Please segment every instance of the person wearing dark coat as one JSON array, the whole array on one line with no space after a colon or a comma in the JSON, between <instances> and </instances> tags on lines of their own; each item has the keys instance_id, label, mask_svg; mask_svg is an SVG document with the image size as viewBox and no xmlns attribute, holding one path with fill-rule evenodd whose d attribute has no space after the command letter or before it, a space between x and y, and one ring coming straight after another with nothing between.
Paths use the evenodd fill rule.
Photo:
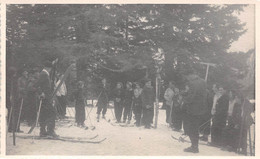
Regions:
<instances>
[{"instance_id":1,"label":"person wearing dark coat","mask_svg":"<svg viewBox=\"0 0 260 159\"><path fill-rule=\"evenodd\" d=\"M151 80L147 79L147 80L143 89L141 96L142 102L143 114L143 118L142 120L145 126L145 128L150 129L151 127L151 123L153 122L154 110L154 106L155 96L154 89L151 85Z\"/></svg>"},{"instance_id":2,"label":"person wearing dark coat","mask_svg":"<svg viewBox=\"0 0 260 159\"><path fill-rule=\"evenodd\" d=\"M242 120L241 113L242 112L241 105L241 100L238 96L233 93L235 92L230 91L229 96L230 94L229 106L228 111L227 124L222 133L222 145L224 148L225 149L229 151L233 151L236 152L238 148L239 142L239 135L241 124L241 118Z\"/></svg>"},{"instance_id":3,"label":"person wearing dark coat","mask_svg":"<svg viewBox=\"0 0 260 159\"><path fill-rule=\"evenodd\" d=\"M132 118L132 114L133 100L133 93L132 84L131 82L127 82L126 87L126 89L124 95L125 96L124 99L124 110L123 121L125 124L126 120L128 120L127 122L129 125Z\"/></svg>"},{"instance_id":4,"label":"person wearing dark coat","mask_svg":"<svg viewBox=\"0 0 260 159\"><path fill-rule=\"evenodd\" d=\"M199 151L198 145L199 137L199 128L201 121L202 116L206 113L207 109L207 89L206 82L197 75L193 74L195 73L190 73L187 77L187 78L189 82L189 93L187 97L186 98L186 106L187 124L187 134L189 137L191 142L191 146L183 150L186 152L198 153Z\"/></svg>"},{"instance_id":5,"label":"person wearing dark coat","mask_svg":"<svg viewBox=\"0 0 260 159\"><path fill-rule=\"evenodd\" d=\"M136 83L136 87L135 85L136 88L134 90L133 107L135 117L136 123L135 123L138 128L141 124L142 108L142 99L141 101L142 88L141 88L139 83Z\"/></svg>"},{"instance_id":6,"label":"person wearing dark coat","mask_svg":"<svg viewBox=\"0 0 260 159\"><path fill-rule=\"evenodd\" d=\"M228 112L229 98L226 92L223 87L219 87L219 91L220 95L219 99L217 101L215 108L214 107L211 109L216 109L214 110L212 115L213 115L211 131L211 145L214 146L221 146L222 144L222 132L226 125L227 115Z\"/></svg>"},{"instance_id":7,"label":"person wearing dark coat","mask_svg":"<svg viewBox=\"0 0 260 159\"><path fill-rule=\"evenodd\" d=\"M208 136L210 135L211 121L211 112L213 104L213 100L214 94L213 90L211 91L207 90L207 104L208 108L206 114L204 116L200 125L201 125L200 132L203 135L200 138L200 140L205 141L207 142L208 140Z\"/></svg>"},{"instance_id":8,"label":"person wearing dark coat","mask_svg":"<svg viewBox=\"0 0 260 159\"><path fill-rule=\"evenodd\" d=\"M54 130L55 128L56 111L53 105L52 93L50 76L50 72L52 67L52 63L48 61L47 60L44 64L45 67L44 68L41 72L39 76L39 78L36 82L34 86L35 88L39 88L40 90L40 96L42 99L42 104L40 112L40 116L39 120L40 126L40 136L42 137L47 136L58 137ZM46 130L47 127L47 132Z\"/></svg>"},{"instance_id":9,"label":"person wearing dark coat","mask_svg":"<svg viewBox=\"0 0 260 159\"><path fill-rule=\"evenodd\" d=\"M100 114L102 110L102 118L106 119L105 118L105 115L107 111L107 109L109 102L109 87L107 83L107 79L106 81L105 77L102 81L102 87L100 88L100 92L98 97L97 106L97 120L98 122L100 118Z\"/></svg>"},{"instance_id":10,"label":"person wearing dark coat","mask_svg":"<svg viewBox=\"0 0 260 159\"><path fill-rule=\"evenodd\" d=\"M78 88L73 94L74 99L76 100L75 111L75 117L77 125L77 126L82 127L86 126L85 125L84 123L85 121L85 111L84 94L83 92L84 82L80 81L78 83Z\"/></svg>"},{"instance_id":11,"label":"person wearing dark coat","mask_svg":"<svg viewBox=\"0 0 260 159\"><path fill-rule=\"evenodd\" d=\"M15 128L17 128L17 124L19 112L19 105L17 101L19 95L18 92L18 81L17 72L16 68L12 67L8 68L10 69L7 69L6 89L6 106L8 110L8 132L16 131L20 132L19 128L20 128L18 124L18 130Z\"/></svg>"},{"instance_id":12,"label":"person wearing dark coat","mask_svg":"<svg viewBox=\"0 0 260 159\"><path fill-rule=\"evenodd\" d=\"M123 88L122 88L123 86L121 82L118 82L115 89L113 91L114 107L115 116L118 124L119 122L120 124L121 120L123 108L124 92Z\"/></svg>"},{"instance_id":13,"label":"person wearing dark coat","mask_svg":"<svg viewBox=\"0 0 260 159\"><path fill-rule=\"evenodd\" d=\"M28 83L27 92L28 109L28 124L29 126L33 125L33 124L36 120L38 104L37 96L38 98L38 92L37 88L34 87L35 84L39 77L39 72L35 72L31 78L30 79Z\"/></svg>"}]
</instances>

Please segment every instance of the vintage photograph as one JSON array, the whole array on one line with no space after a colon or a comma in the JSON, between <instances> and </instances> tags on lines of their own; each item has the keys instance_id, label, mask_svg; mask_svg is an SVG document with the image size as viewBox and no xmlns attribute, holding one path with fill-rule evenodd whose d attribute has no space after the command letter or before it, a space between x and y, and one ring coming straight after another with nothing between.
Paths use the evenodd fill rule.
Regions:
<instances>
[{"instance_id":1,"label":"vintage photograph","mask_svg":"<svg viewBox=\"0 0 260 159\"><path fill-rule=\"evenodd\" d=\"M6 155L61 155L70 156L75 155L100 156L255 156L255 4L250 4L6 4L6 113L2 113L6 118Z\"/></svg>"}]
</instances>

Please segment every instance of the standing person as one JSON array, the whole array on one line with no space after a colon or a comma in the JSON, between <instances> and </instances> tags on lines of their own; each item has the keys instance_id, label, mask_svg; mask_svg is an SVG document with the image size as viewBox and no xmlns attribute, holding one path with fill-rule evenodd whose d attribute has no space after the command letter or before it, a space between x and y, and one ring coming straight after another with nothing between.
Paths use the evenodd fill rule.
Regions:
<instances>
[{"instance_id":1,"label":"standing person","mask_svg":"<svg viewBox=\"0 0 260 159\"><path fill-rule=\"evenodd\" d=\"M28 80L28 85L27 90L28 90L27 94L28 108L28 125L30 126L34 125L33 124L36 120L37 111L36 107L37 109L37 102L38 92L37 88L34 87L35 84L39 77L39 72L34 72L32 77Z\"/></svg>"},{"instance_id":2,"label":"standing person","mask_svg":"<svg viewBox=\"0 0 260 159\"><path fill-rule=\"evenodd\" d=\"M122 86L123 88L123 86L121 82L118 82L115 89L113 91L114 106L114 110L117 122L118 123L122 122L121 121L123 107L122 103L123 105L123 101L124 93Z\"/></svg>"},{"instance_id":3,"label":"standing person","mask_svg":"<svg viewBox=\"0 0 260 159\"><path fill-rule=\"evenodd\" d=\"M216 103L215 107L211 108L213 109L212 114L213 115L211 131L211 144L214 146L220 146L222 145L221 140L222 142L222 132L226 125L227 114L228 112L229 98L226 92L223 87L219 87L219 92L220 96Z\"/></svg>"},{"instance_id":4,"label":"standing person","mask_svg":"<svg viewBox=\"0 0 260 159\"><path fill-rule=\"evenodd\" d=\"M229 106L228 111L227 124L222 133L222 141L224 148L222 149L225 149L229 151L233 151L236 152L238 148L239 144L239 134L241 126L241 122L242 102L241 97L238 97L234 91L230 91L229 94Z\"/></svg>"},{"instance_id":5,"label":"standing person","mask_svg":"<svg viewBox=\"0 0 260 159\"><path fill-rule=\"evenodd\" d=\"M84 123L85 121L85 110L84 97L83 93L84 83L83 81L79 81L77 85L77 89L73 94L74 99L76 100L75 111L76 114L75 115L77 126L82 127L86 126L85 125Z\"/></svg>"},{"instance_id":6,"label":"standing person","mask_svg":"<svg viewBox=\"0 0 260 159\"><path fill-rule=\"evenodd\" d=\"M172 126L172 111L173 103L174 89L175 87L173 81L170 81L168 87L165 92L164 95L165 102L166 108L166 123L171 124L168 126Z\"/></svg>"},{"instance_id":7,"label":"standing person","mask_svg":"<svg viewBox=\"0 0 260 159\"><path fill-rule=\"evenodd\" d=\"M151 128L151 124L153 121L154 111L154 107L155 95L154 90L151 84L151 80L149 79L147 79L141 95L142 100L143 114L143 118L142 120L145 126L145 128L149 129Z\"/></svg>"},{"instance_id":8,"label":"standing person","mask_svg":"<svg viewBox=\"0 0 260 159\"><path fill-rule=\"evenodd\" d=\"M98 107L97 110L97 120L98 122L100 118L100 114L102 110L102 118L105 119L105 115L107 111L107 108L109 100L108 96L109 92L109 87L107 83L107 81L104 77L104 79L102 79L102 86L100 90L100 93L98 97L97 106Z\"/></svg>"},{"instance_id":9,"label":"standing person","mask_svg":"<svg viewBox=\"0 0 260 159\"><path fill-rule=\"evenodd\" d=\"M8 132L12 132L14 128L14 131L16 131L17 122L16 118L17 118L17 112L19 112L19 108L18 110L15 100L18 98L17 81L17 71L15 67L9 67L11 68L7 68L7 72L6 87L6 106L8 110ZM16 113L16 114L13 115L13 113Z\"/></svg>"},{"instance_id":10,"label":"standing person","mask_svg":"<svg viewBox=\"0 0 260 159\"><path fill-rule=\"evenodd\" d=\"M56 95L59 103L61 105L57 108L59 108L58 111L60 118L64 119L66 116L66 111L67 101L66 97L67 93L67 90L66 85L64 80L60 87L57 91ZM60 84L61 80L62 79L64 75L60 74L62 75L59 75L59 79L56 83L55 85L56 87Z\"/></svg>"},{"instance_id":11,"label":"standing person","mask_svg":"<svg viewBox=\"0 0 260 159\"><path fill-rule=\"evenodd\" d=\"M132 104L133 100L133 94L132 83L128 81L126 84L126 89L124 95L125 96L124 99L124 109L123 122L125 123L128 118L127 124L128 123L129 125L132 117L132 109L133 105L132 107L133 103Z\"/></svg>"},{"instance_id":12,"label":"standing person","mask_svg":"<svg viewBox=\"0 0 260 159\"><path fill-rule=\"evenodd\" d=\"M133 105L134 112L136 123L135 123L138 128L141 124L140 121L141 123L142 109L142 99L141 101L142 88L140 87L140 83L136 83L135 86L134 92Z\"/></svg>"},{"instance_id":13,"label":"standing person","mask_svg":"<svg viewBox=\"0 0 260 159\"><path fill-rule=\"evenodd\" d=\"M172 113L173 123L174 131L180 131L182 128L182 120L183 116L181 108L182 106L182 101L183 101L182 97L178 88L175 88L174 91L175 94L173 98L173 109Z\"/></svg>"},{"instance_id":14,"label":"standing person","mask_svg":"<svg viewBox=\"0 0 260 159\"><path fill-rule=\"evenodd\" d=\"M182 101L181 109L183 116L183 127L184 131L183 135L187 135L188 128L186 127L188 126L187 121L188 118L186 117L188 116L187 113L187 99L189 96L190 91L188 90L190 90L188 85L185 85L185 89L181 92L183 103Z\"/></svg>"},{"instance_id":15,"label":"standing person","mask_svg":"<svg viewBox=\"0 0 260 159\"><path fill-rule=\"evenodd\" d=\"M186 99L187 109L186 107L187 113L187 135L189 136L191 143L191 147L189 147L183 150L186 152L198 153L199 151L198 145L199 137L199 128L201 121L202 116L206 113L207 109L207 91L206 82L197 75L192 72L187 76L187 78L189 82L189 93L187 98Z\"/></svg>"},{"instance_id":16,"label":"standing person","mask_svg":"<svg viewBox=\"0 0 260 159\"><path fill-rule=\"evenodd\" d=\"M23 71L22 74L23 75L19 78L18 79L17 88L18 86L18 99L15 99L15 103L17 106L16 112L15 113L17 117L17 119L16 119L18 123L17 127L17 131L19 132L23 132L20 129L20 124L21 120L26 118L28 115L24 110L26 103L27 92L28 78L28 73L27 71ZM20 119L18 119L19 117L20 114Z\"/></svg>"},{"instance_id":17,"label":"standing person","mask_svg":"<svg viewBox=\"0 0 260 159\"><path fill-rule=\"evenodd\" d=\"M56 113L55 109L53 105L52 93L50 76L50 72L52 67L52 63L50 61L46 61L44 64L44 67L39 76L39 78L37 82L35 83L34 87L39 88L40 88L40 97L43 98L42 102L42 106L40 112L40 117L39 121L40 125L40 136L42 137L46 136L50 136L55 138L59 136L54 132L55 126ZM47 132L46 130L47 127Z\"/></svg>"},{"instance_id":18,"label":"standing person","mask_svg":"<svg viewBox=\"0 0 260 159\"><path fill-rule=\"evenodd\" d=\"M207 142L208 140L208 136L210 135L211 123L211 112L213 104L214 92L214 90L216 86L214 83L212 90L211 91L207 90L207 104L208 108L206 113L200 125L201 125L200 132L203 135L200 138L200 140L205 141Z\"/></svg>"}]
</instances>

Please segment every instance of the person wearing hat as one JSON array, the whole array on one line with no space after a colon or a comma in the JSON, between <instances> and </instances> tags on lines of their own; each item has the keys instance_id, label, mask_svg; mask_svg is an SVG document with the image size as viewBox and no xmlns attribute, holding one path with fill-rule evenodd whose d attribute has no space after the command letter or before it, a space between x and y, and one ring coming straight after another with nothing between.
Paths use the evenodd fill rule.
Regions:
<instances>
[{"instance_id":1,"label":"person wearing hat","mask_svg":"<svg viewBox=\"0 0 260 159\"><path fill-rule=\"evenodd\" d=\"M44 68L43 69L40 73L39 78L36 82L34 86L35 88L39 88L40 90L40 96L42 99L42 106L41 106L39 122L40 126L40 135L41 137L50 136L55 138L59 136L54 132L55 126L56 113L55 109L53 105L51 83L50 76L50 72L52 67L52 63L50 61L46 61L44 64ZM47 131L46 129L47 127Z\"/></svg>"},{"instance_id":2,"label":"person wearing hat","mask_svg":"<svg viewBox=\"0 0 260 159\"><path fill-rule=\"evenodd\" d=\"M142 92L141 97L142 100L143 116L142 120L144 124L146 129L150 129L153 121L154 112L154 108L155 94L154 89L151 84L151 80L150 79L146 79L145 81L145 85Z\"/></svg>"},{"instance_id":3,"label":"person wearing hat","mask_svg":"<svg viewBox=\"0 0 260 159\"><path fill-rule=\"evenodd\" d=\"M114 107L115 116L118 124L119 122L120 124L121 120L123 107L124 94L123 86L121 82L118 82L115 89L113 91Z\"/></svg>"},{"instance_id":4,"label":"person wearing hat","mask_svg":"<svg viewBox=\"0 0 260 159\"><path fill-rule=\"evenodd\" d=\"M132 117L132 109L131 111L132 107L133 95L132 83L128 81L126 84L126 89L124 95L125 93L124 97L125 95L124 100L125 98L124 103L124 109L123 122L125 123L128 118L128 123L129 125Z\"/></svg>"},{"instance_id":5,"label":"person wearing hat","mask_svg":"<svg viewBox=\"0 0 260 159\"><path fill-rule=\"evenodd\" d=\"M207 86L205 80L201 78L192 71L189 72L188 71L186 77L188 81L189 92L187 96L184 101L186 112L186 120L185 118L186 126L186 132L189 137L191 142L191 146L187 148L184 149L184 152L198 153L199 151L198 145L199 137L199 129L201 121L204 115L207 111Z\"/></svg>"}]
</instances>

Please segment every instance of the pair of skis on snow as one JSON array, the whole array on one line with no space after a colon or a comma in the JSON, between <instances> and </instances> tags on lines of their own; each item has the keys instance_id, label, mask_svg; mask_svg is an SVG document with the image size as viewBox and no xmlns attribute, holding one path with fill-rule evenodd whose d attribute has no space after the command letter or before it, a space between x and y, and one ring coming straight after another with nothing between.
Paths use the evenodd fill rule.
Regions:
<instances>
[{"instance_id":1,"label":"pair of skis on snow","mask_svg":"<svg viewBox=\"0 0 260 159\"><path fill-rule=\"evenodd\" d=\"M65 142L80 143L93 143L93 144L97 143L101 143L106 140L106 138L98 139L97 138L99 135L98 134L92 137L72 137L64 136L54 137L48 136L44 137L36 136L38 137L26 136L17 136L17 138L26 139L30 139L32 138L36 140L57 140Z\"/></svg>"}]
</instances>

